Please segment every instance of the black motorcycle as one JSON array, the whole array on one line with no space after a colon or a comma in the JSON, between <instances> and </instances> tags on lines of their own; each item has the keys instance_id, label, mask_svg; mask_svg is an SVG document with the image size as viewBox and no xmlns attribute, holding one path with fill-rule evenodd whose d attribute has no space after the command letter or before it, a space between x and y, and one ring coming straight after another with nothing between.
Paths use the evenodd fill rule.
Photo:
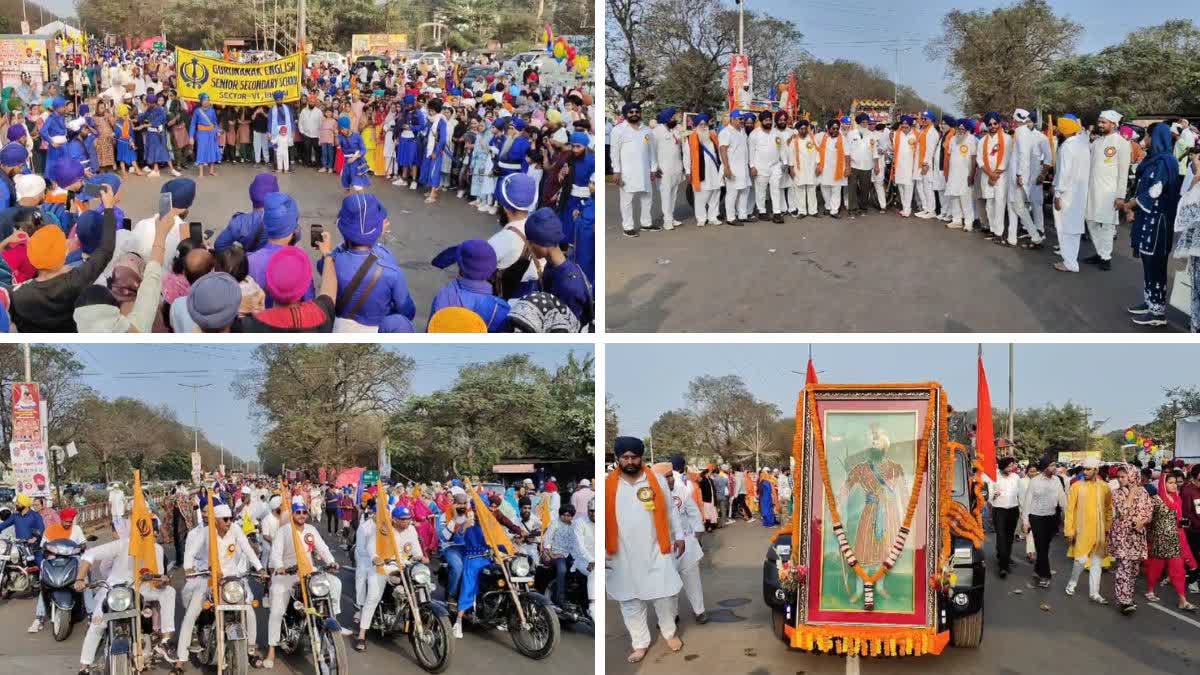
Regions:
<instances>
[{"instance_id":1,"label":"black motorcycle","mask_svg":"<svg viewBox=\"0 0 1200 675\"><path fill-rule=\"evenodd\" d=\"M278 649L289 655L299 654L308 646L315 657L317 671L322 675L348 675L349 671L347 650L341 632L341 628L334 614L328 573L335 566L326 566L317 569L294 586L283 618ZM285 570L284 574L296 574L298 569L294 566ZM305 590L307 594L308 605L304 601Z\"/></svg>"},{"instance_id":2,"label":"black motorcycle","mask_svg":"<svg viewBox=\"0 0 1200 675\"><path fill-rule=\"evenodd\" d=\"M526 657L536 660L544 659L554 651L560 638L560 626L557 613L551 601L533 589L534 578L530 558L517 554L492 563L481 571L474 611L474 622L487 628L506 626L517 650Z\"/></svg>"},{"instance_id":3,"label":"black motorcycle","mask_svg":"<svg viewBox=\"0 0 1200 675\"><path fill-rule=\"evenodd\" d=\"M157 632L159 609L158 605L143 598L142 612L139 616L132 584L127 581L110 586L105 580L87 584L91 589L107 589L104 604L103 622L105 627L91 671L108 675L130 675L147 670L165 661L166 649L161 633ZM160 577L150 577L143 577L142 581L154 581ZM135 641L139 642L140 649L135 650Z\"/></svg>"},{"instance_id":4,"label":"black motorcycle","mask_svg":"<svg viewBox=\"0 0 1200 675\"><path fill-rule=\"evenodd\" d=\"M26 540L12 540L0 539L0 575L0 596L6 599L16 596L37 595L39 588L38 566L35 553L37 544L41 537L41 532L35 532L33 536Z\"/></svg>"},{"instance_id":5,"label":"black motorcycle","mask_svg":"<svg viewBox=\"0 0 1200 675\"><path fill-rule=\"evenodd\" d=\"M581 630L594 631L594 619L591 615L587 587L587 576L575 570L572 565L566 576L565 601L561 606L555 605L561 623L574 626ZM535 571L534 588L548 598L554 599L557 594L557 577L555 569L552 565L540 565Z\"/></svg>"},{"instance_id":6,"label":"black motorcycle","mask_svg":"<svg viewBox=\"0 0 1200 675\"><path fill-rule=\"evenodd\" d=\"M49 620L55 640L60 642L65 640L71 635L73 624L83 618L82 594L74 589L80 559L85 547L69 539L57 539L43 544L43 560L39 575L41 600L49 612Z\"/></svg>"},{"instance_id":7,"label":"black motorcycle","mask_svg":"<svg viewBox=\"0 0 1200 675\"><path fill-rule=\"evenodd\" d=\"M418 664L427 672L440 673L448 667L453 651L454 641L451 637L451 623L448 611L444 603L432 599L433 580L430 568L422 562L412 562L402 569L390 573L387 580L388 585L373 616L370 628L384 636L407 634Z\"/></svg>"},{"instance_id":8,"label":"black motorcycle","mask_svg":"<svg viewBox=\"0 0 1200 675\"><path fill-rule=\"evenodd\" d=\"M219 660L223 665L219 670L237 675L244 675L250 671L249 654L250 645L257 636L249 636L244 622L245 612L255 612L253 597L249 594L246 580L249 575L221 575L219 586L219 602L213 602L211 585L206 586L203 609L197 618L194 629L197 641L201 646L200 651L193 654L193 659L198 666L217 667ZM219 611L221 615L224 650L223 654L218 654L217 617ZM209 576L209 570L186 575L188 578Z\"/></svg>"}]
</instances>

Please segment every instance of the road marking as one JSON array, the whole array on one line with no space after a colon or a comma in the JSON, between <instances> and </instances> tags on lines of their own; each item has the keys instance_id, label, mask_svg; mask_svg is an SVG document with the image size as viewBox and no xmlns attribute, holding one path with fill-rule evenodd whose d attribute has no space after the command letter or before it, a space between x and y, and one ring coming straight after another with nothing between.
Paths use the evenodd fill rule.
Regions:
<instances>
[{"instance_id":1,"label":"road marking","mask_svg":"<svg viewBox=\"0 0 1200 675\"><path fill-rule=\"evenodd\" d=\"M1198 628L1200 628L1200 621L1195 620L1181 614L1156 603L1150 602L1149 606L1173 616L1176 618L1181 620Z\"/></svg>"}]
</instances>

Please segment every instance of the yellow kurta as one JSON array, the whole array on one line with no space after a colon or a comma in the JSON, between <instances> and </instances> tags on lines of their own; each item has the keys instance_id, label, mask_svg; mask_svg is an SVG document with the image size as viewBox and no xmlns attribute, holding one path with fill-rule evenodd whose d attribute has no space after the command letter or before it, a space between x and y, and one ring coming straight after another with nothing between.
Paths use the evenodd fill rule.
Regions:
<instances>
[{"instance_id":1,"label":"yellow kurta","mask_svg":"<svg viewBox=\"0 0 1200 675\"><path fill-rule=\"evenodd\" d=\"M379 143L376 137L376 129L372 126L367 126L361 133L365 150L365 159L372 173L376 175L383 175L387 169L383 159L382 147Z\"/></svg>"},{"instance_id":2,"label":"yellow kurta","mask_svg":"<svg viewBox=\"0 0 1200 675\"><path fill-rule=\"evenodd\" d=\"M1064 534L1068 537L1074 537L1074 541L1068 553L1069 557L1076 559L1083 558L1093 555L1106 556L1106 533L1112 524L1112 500L1111 491L1106 482L1098 480L1080 480L1071 486L1068 497L1068 504L1065 515Z\"/></svg>"}]
</instances>

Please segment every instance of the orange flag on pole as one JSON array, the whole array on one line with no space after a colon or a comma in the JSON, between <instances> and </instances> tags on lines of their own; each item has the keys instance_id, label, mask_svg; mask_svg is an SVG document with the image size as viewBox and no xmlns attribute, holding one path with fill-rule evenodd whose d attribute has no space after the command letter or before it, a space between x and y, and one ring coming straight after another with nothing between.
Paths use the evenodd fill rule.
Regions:
<instances>
[{"instance_id":1,"label":"orange flag on pole","mask_svg":"<svg viewBox=\"0 0 1200 675\"><path fill-rule=\"evenodd\" d=\"M154 575L159 574L158 557L156 553L153 517L149 509L142 489L139 470L134 470L134 477L129 552L134 564L135 575L140 579L141 573L145 572Z\"/></svg>"},{"instance_id":2,"label":"orange flag on pole","mask_svg":"<svg viewBox=\"0 0 1200 675\"><path fill-rule=\"evenodd\" d=\"M400 559L395 546L389 509L387 492L383 484L382 474L379 476L377 493L374 499L376 508L375 521L376 529L375 556L386 562L390 560L399 563ZM385 573L383 566L378 564L376 571L381 574Z\"/></svg>"},{"instance_id":3,"label":"orange flag on pole","mask_svg":"<svg viewBox=\"0 0 1200 675\"><path fill-rule=\"evenodd\" d=\"M984 473L994 480L997 478L997 462L995 446L995 439L989 390L982 358L982 349L978 355L977 386L976 454Z\"/></svg>"},{"instance_id":4,"label":"orange flag on pole","mask_svg":"<svg viewBox=\"0 0 1200 675\"><path fill-rule=\"evenodd\" d=\"M501 526L476 489L471 485L470 481L466 481L466 489L471 496L475 511L475 517L483 533L485 540L489 546L498 557L510 556L516 551L505 529Z\"/></svg>"},{"instance_id":5,"label":"orange flag on pole","mask_svg":"<svg viewBox=\"0 0 1200 675\"><path fill-rule=\"evenodd\" d=\"M220 561L219 544L215 522L215 514L213 502L214 496L211 489L207 489L206 517L208 528L208 554L210 577L210 584L213 594L213 598L219 598L218 592L219 580L222 574Z\"/></svg>"}]
</instances>

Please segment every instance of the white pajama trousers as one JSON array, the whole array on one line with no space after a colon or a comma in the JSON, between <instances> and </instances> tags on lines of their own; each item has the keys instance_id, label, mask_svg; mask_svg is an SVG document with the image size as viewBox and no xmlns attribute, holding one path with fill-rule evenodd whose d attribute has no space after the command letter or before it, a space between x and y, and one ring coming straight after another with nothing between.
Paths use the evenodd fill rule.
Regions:
<instances>
[{"instance_id":1,"label":"white pajama trousers","mask_svg":"<svg viewBox=\"0 0 1200 675\"><path fill-rule=\"evenodd\" d=\"M1030 233L1032 243L1040 243L1043 238L1042 231L1033 220L1028 204L1025 199L1027 193L1023 187L1017 187L1015 195L1010 194L1010 199L1008 203L1008 212L1010 227L1010 242L1015 243L1015 238L1020 225L1024 225L1026 231Z\"/></svg>"},{"instance_id":2,"label":"white pajama trousers","mask_svg":"<svg viewBox=\"0 0 1200 675\"><path fill-rule=\"evenodd\" d=\"M707 223L717 223L720 219L720 190L714 190L696 191L694 194L694 208L697 225L702 226Z\"/></svg>"},{"instance_id":3,"label":"white pajama trousers","mask_svg":"<svg viewBox=\"0 0 1200 675\"><path fill-rule=\"evenodd\" d=\"M1077 584L1085 565L1088 564L1089 580L1089 597L1099 595L1103 560L1101 556L1092 553L1092 555L1075 558L1068 586L1073 587ZM1074 235L1077 239L1080 235Z\"/></svg>"},{"instance_id":4,"label":"white pajama trousers","mask_svg":"<svg viewBox=\"0 0 1200 675\"><path fill-rule=\"evenodd\" d=\"M912 201L914 190L914 184L909 184L897 183L899 193L900 209L901 213L911 213Z\"/></svg>"},{"instance_id":5,"label":"white pajama trousers","mask_svg":"<svg viewBox=\"0 0 1200 675\"><path fill-rule=\"evenodd\" d=\"M698 563L688 568L679 571L682 580L683 590L687 597L694 614L698 615L704 613L704 604L702 583L699 565Z\"/></svg>"},{"instance_id":6,"label":"white pajama trousers","mask_svg":"<svg viewBox=\"0 0 1200 675\"><path fill-rule=\"evenodd\" d=\"M841 204L843 186L837 185L827 185L821 184L821 191L828 213L835 214L840 210Z\"/></svg>"},{"instance_id":7,"label":"white pajama trousers","mask_svg":"<svg viewBox=\"0 0 1200 675\"><path fill-rule=\"evenodd\" d=\"M1079 271L1078 252L1079 254L1081 234L1075 234L1063 233L1061 225L1059 213L1056 209L1055 214L1055 224L1059 239L1060 253L1064 266L1068 269L1075 272Z\"/></svg>"},{"instance_id":8,"label":"white pajama trousers","mask_svg":"<svg viewBox=\"0 0 1200 675\"><path fill-rule=\"evenodd\" d=\"M674 637L676 632L675 617L677 612L677 596L669 596L648 601L638 599L628 600L620 602L622 616L626 627L630 634L633 649L647 649L651 642L651 635L648 623L648 606L652 604L657 615L659 630L664 639L670 639Z\"/></svg>"},{"instance_id":9,"label":"white pajama trousers","mask_svg":"<svg viewBox=\"0 0 1200 675\"><path fill-rule=\"evenodd\" d=\"M362 606L360 614L359 627L360 631L365 631L370 627L372 618L383 596L384 592L388 589L387 576L377 573L372 565L366 580L366 587L365 602Z\"/></svg>"},{"instance_id":10,"label":"white pajama trousers","mask_svg":"<svg viewBox=\"0 0 1200 675\"><path fill-rule=\"evenodd\" d=\"M178 636L177 661L186 662L189 657L189 648L195 623L202 610L206 595L204 591L206 578L194 578L187 581L181 595L186 608L180 627ZM257 626L255 612L252 610L243 612L248 642L251 647L257 644ZM247 582L242 580L248 600L254 597ZM189 593L188 586L197 581L201 582L197 590L194 586Z\"/></svg>"},{"instance_id":11,"label":"white pajama trousers","mask_svg":"<svg viewBox=\"0 0 1200 675\"><path fill-rule=\"evenodd\" d=\"M735 219L744 220L749 219L749 206L750 188L737 189L726 186L725 206L726 218L729 222Z\"/></svg>"},{"instance_id":12,"label":"white pajama trousers","mask_svg":"<svg viewBox=\"0 0 1200 675\"><path fill-rule=\"evenodd\" d=\"M1004 236L1005 226L1005 217L1007 206L1007 202L1003 195L998 195L994 197L985 199L986 203L986 210L988 218L988 225L992 234L998 237ZM1008 239L1010 244L1015 245L1017 240L1015 223L1010 229Z\"/></svg>"},{"instance_id":13,"label":"white pajama trousers","mask_svg":"<svg viewBox=\"0 0 1200 675\"><path fill-rule=\"evenodd\" d=\"M885 183L882 181L874 181L874 186L880 210L886 210L887 206L887 189Z\"/></svg>"},{"instance_id":14,"label":"white pajama trousers","mask_svg":"<svg viewBox=\"0 0 1200 675\"><path fill-rule=\"evenodd\" d=\"M783 199L780 184L781 177L773 174L765 176L761 173L753 179L757 211L761 214L767 214L766 203L768 194L770 194L772 215L782 213Z\"/></svg>"},{"instance_id":15,"label":"white pajama trousers","mask_svg":"<svg viewBox=\"0 0 1200 675\"><path fill-rule=\"evenodd\" d=\"M356 554L355 559L355 604L361 610L364 606L366 602L369 576L374 573L374 568L369 557L365 558L359 558Z\"/></svg>"},{"instance_id":16,"label":"white pajama trousers","mask_svg":"<svg viewBox=\"0 0 1200 675\"><path fill-rule=\"evenodd\" d=\"M794 185L788 188L788 204L791 208L793 213L800 215L814 216L818 214L819 208L817 197L817 185Z\"/></svg>"},{"instance_id":17,"label":"white pajama trousers","mask_svg":"<svg viewBox=\"0 0 1200 675\"><path fill-rule=\"evenodd\" d=\"M919 199L921 210L928 213L936 213L936 204L934 200L934 196L933 183L931 177L919 177L915 179L915 184Z\"/></svg>"},{"instance_id":18,"label":"white pajama trousers","mask_svg":"<svg viewBox=\"0 0 1200 675\"><path fill-rule=\"evenodd\" d=\"M678 173L664 173L658 182L661 209L663 214L664 222L664 227L668 227L678 222L674 216L674 212L682 175Z\"/></svg>"},{"instance_id":19,"label":"white pajama trousers","mask_svg":"<svg viewBox=\"0 0 1200 675\"><path fill-rule=\"evenodd\" d=\"M970 195L964 196L948 196L946 199L947 214L952 218L952 222L962 221L965 230L970 231L973 229L974 214L974 200Z\"/></svg>"},{"instance_id":20,"label":"white pajama trousers","mask_svg":"<svg viewBox=\"0 0 1200 675\"><path fill-rule=\"evenodd\" d=\"M1113 255L1114 245L1116 234L1116 225L1101 223L1094 221L1086 220L1086 227L1098 255L1104 260L1111 260Z\"/></svg>"},{"instance_id":21,"label":"white pajama trousers","mask_svg":"<svg viewBox=\"0 0 1200 675\"><path fill-rule=\"evenodd\" d=\"M634 230L634 203L636 199L640 213L640 224L643 229L651 227L651 192L629 192L620 188L620 202L621 224L623 230L629 232Z\"/></svg>"},{"instance_id":22,"label":"white pajama trousers","mask_svg":"<svg viewBox=\"0 0 1200 675\"><path fill-rule=\"evenodd\" d=\"M269 616L268 635L268 646L275 646L279 645L283 617L286 612L289 602L292 589L298 581L298 575L285 575L275 574L270 581L269 594L271 603ZM330 593L334 617L340 615L341 581L334 573L327 573L330 584Z\"/></svg>"},{"instance_id":23,"label":"white pajama trousers","mask_svg":"<svg viewBox=\"0 0 1200 675\"><path fill-rule=\"evenodd\" d=\"M1043 186L1039 183L1027 187L1030 205L1030 213L1033 221L1039 233L1044 234L1045 230L1044 211L1044 203L1045 191Z\"/></svg>"}]
</instances>

